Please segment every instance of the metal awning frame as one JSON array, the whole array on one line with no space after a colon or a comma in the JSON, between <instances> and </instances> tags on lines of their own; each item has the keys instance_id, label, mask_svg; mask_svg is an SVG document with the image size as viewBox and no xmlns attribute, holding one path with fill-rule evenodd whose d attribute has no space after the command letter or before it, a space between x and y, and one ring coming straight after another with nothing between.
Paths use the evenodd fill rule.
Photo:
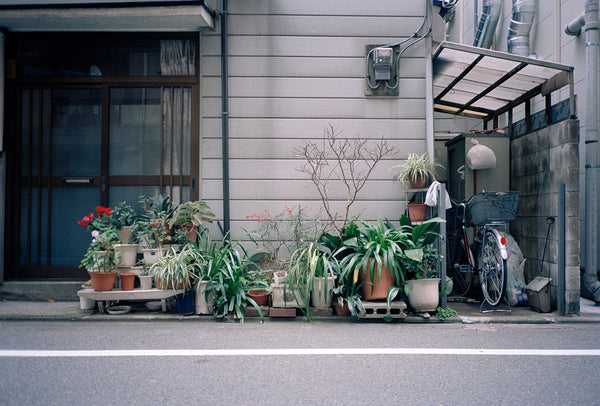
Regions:
<instances>
[{"instance_id":1,"label":"metal awning frame","mask_svg":"<svg viewBox=\"0 0 600 406\"><path fill-rule=\"evenodd\" d=\"M496 128L499 115L509 112L509 121L512 121L512 109L525 102L526 117L530 114L530 102L533 97L541 95L546 97L546 108L551 109L550 93L569 85L570 115L576 117L576 112L574 92L573 67L548 61L544 61L498 51L449 42L441 42L433 54L432 59L434 67L434 87L436 79L436 59L441 58L444 50L452 50L472 54L473 58L472 62L456 61L457 64L466 65L459 74L453 76L452 81L436 95L434 93L434 111L477 118L484 120L484 128L487 128L487 123L493 120ZM458 103L443 99L449 94L460 86L462 81L466 81L469 73L478 68L480 63L485 57L494 58L514 62L514 67L508 70L465 103ZM517 97L505 101L504 105L498 108L488 108L473 105L478 101L482 101L501 86L520 72L529 65L545 68L555 71L555 75L539 83L532 83L529 88L520 90ZM442 58L447 58L449 53L444 53Z\"/></svg>"}]
</instances>

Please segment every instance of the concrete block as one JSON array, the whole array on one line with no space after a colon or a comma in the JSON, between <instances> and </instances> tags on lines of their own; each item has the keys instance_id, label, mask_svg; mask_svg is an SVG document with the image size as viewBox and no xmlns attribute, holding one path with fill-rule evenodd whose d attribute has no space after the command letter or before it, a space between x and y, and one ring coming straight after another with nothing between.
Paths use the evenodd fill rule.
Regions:
<instances>
[{"instance_id":1,"label":"concrete block","mask_svg":"<svg viewBox=\"0 0 600 406\"><path fill-rule=\"evenodd\" d=\"M311 307L311 312L314 318L315 317L331 317L333 314L333 309L332 307L326 308L315 308Z\"/></svg>"},{"instance_id":2,"label":"concrete block","mask_svg":"<svg viewBox=\"0 0 600 406\"><path fill-rule=\"evenodd\" d=\"M550 148L551 144L550 128L549 127L545 127L541 129L540 129L534 133L536 138L537 149L538 153L540 151L548 150Z\"/></svg>"},{"instance_id":3,"label":"concrete block","mask_svg":"<svg viewBox=\"0 0 600 406\"><path fill-rule=\"evenodd\" d=\"M383 318L387 316L393 318L398 319L402 319L407 317L405 311L407 307L406 303L403 301L393 301L389 309L388 308L386 302L370 302L364 301L363 305L365 309L365 316L362 318Z\"/></svg>"},{"instance_id":4,"label":"concrete block","mask_svg":"<svg viewBox=\"0 0 600 406\"><path fill-rule=\"evenodd\" d=\"M566 266L565 269L565 289L570 290L580 292L581 275L581 271L580 267L576 266Z\"/></svg>"},{"instance_id":5,"label":"concrete block","mask_svg":"<svg viewBox=\"0 0 600 406\"><path fill-rule=\"evenodd\" d=\"M571 266L579 268L580 266L580 246L579 241L571 241L566 243L565 252L565 266Z\"/></svg>"}]
</instances>

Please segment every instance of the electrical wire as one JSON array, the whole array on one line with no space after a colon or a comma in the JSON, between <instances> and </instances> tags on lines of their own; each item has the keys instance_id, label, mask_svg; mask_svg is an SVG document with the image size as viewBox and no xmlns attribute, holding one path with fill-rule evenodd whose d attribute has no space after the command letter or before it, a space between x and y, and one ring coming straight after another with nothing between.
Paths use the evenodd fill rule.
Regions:
<instances>
[{"instance_id":1,"label":"electrical wire","mask_svg":"<svg viewBox=\"0 0 600 406\"><path fill-rule=\"evenodd\" d=\"M399 67L400 57L404 52L407 49L419 42L427 36L431 30L432 24L432 20L430 17L432 13L432 2L429 0L425 0L426 4L426 13L419 27L412 35L397 43L384 45L377 47L375 47L368 52L366 60L366 69L365 77L368 87L372 90L376 90L382 83L377 83L376 87L371 84L369 72L370 60L373 52L376 48L385 47L396 48L415 38L417 38L400 51L396 61L396 70L398 71ZM385 81L386 85L389 89L396 89L399 84L399 78L396 74L396 84L392 86L389 85L389 81ZM423 35L419 35L419 33L425 25L427 22L428 24L427 29ZM457 0L450 0L456 2Z\"/></svg>"}]
</instances>

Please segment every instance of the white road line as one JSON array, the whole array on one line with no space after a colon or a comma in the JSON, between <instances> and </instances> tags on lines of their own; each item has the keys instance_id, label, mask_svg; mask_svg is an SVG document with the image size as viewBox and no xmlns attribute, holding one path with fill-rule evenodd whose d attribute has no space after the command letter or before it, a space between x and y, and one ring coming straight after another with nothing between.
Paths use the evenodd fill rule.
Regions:
<instances>
[{"instance_id":1,"label":"white road line","mask_svg":"<svg viewBox=\"0 0 600 406\"><path fill-rule=\"evenodd\" d=\"M173 357L202 356L207 357L228 356L232 357L241 356L295 356L318 355L455 355L472 356L476 355L483 356L600 356L600 349L470 349L448 348L292 348L286 349L175 349L142 350L138 349L126 350L0 350L0 358L13 357Z\"/></svg>"}]
</instances>

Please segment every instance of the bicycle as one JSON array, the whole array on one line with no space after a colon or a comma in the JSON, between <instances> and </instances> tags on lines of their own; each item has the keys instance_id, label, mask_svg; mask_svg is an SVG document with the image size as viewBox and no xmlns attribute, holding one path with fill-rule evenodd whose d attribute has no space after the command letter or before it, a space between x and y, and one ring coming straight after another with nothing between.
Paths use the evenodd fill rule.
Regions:
<instances>
[{"instance_id":1,"label":"bicycle","mask_svg":"<svg viewBox=\"0 0 600 406\"><path fill-rule=\"evenodd\" d=\"M496 306L502 299L505 292L507 280L507 259L506 238L501 235L497 227L504 226L516 218L516 214L518 199L518 192L481 192L471 197L468 201L462 202L447 211L447 271L453 282L453 293L458 296L465 296L471 288L474 276L479 276L480 284L485 301L492 306ZM474 240L477 254L477 262L472 252L466 230L472 220L477 229L479 236Z\"/></svg>"}]
</instances>

